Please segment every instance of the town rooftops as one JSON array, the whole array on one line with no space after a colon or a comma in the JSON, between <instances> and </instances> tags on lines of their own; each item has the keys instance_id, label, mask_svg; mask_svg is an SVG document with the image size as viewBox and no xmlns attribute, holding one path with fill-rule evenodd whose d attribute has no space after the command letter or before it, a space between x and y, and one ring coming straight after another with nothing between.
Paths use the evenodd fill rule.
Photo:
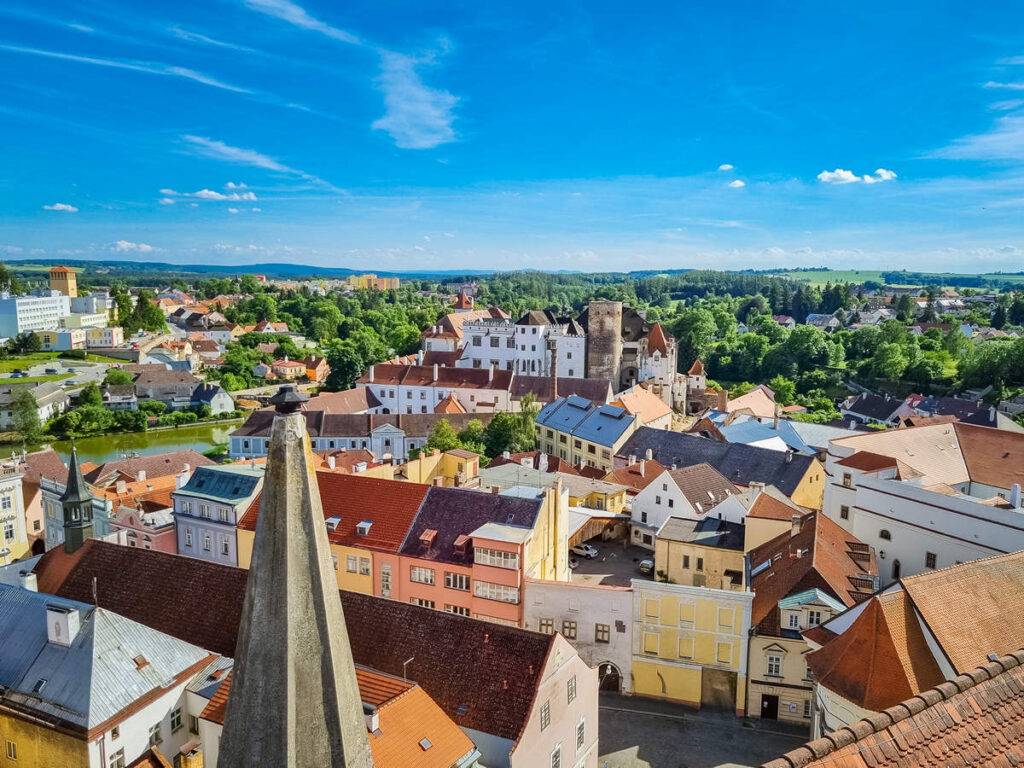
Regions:
<instances>
[{"instance_id":1,"label":"town rooftops","mask_svg":"<svg viewBox=\"0 0 1024 768\"><path fill-rule=\"evenodd\" d=\"M761 768L915 768L934 765L985 768L1017 764L1024 723L1024 651L1016 651L984 663L867 718L841 728L765 764Z\"/></svg>"},{"instance_id":2,"label":"town rooftops","mask_svg":"<svg viewBox=\"0 0 1024 768\"><path fill-rule=\"evenodd\" d=\"M198 381L190 371L180 370L169 370L162 365L147 365L139 367L154 369L140 372L136 376L134 384L138 387L189 385L195 385Z\"/></svg>"},{"instance_id":3,"label":"town rooftops","mask_svg":"<svg viewBox=\"0 0 1024 768\"><path fill-rule=\"evenodd\" d=\"M51 447L46 449L16 457L19 471L23 473L22 483L38 484L42 477L63 483L66 479L68 469L63 460Z\"/></svg>"},{"instance_id":4,"label":"town rooftops","mask_svg":"<svg viewBox=\"0 0 1024 768\"><path fill-rule=\"evenodd\" d=\"M513 464L534 469L545 472L558 472L568 474L578 474L576 468L571 464L552 454L548 454L538 451L529 451L497 456L486 465L488 469L494 468L508 464Z\"/></svg>"},{"instance_id":5,"label":"town rooftops","mask_svg":"<svg viewBox=\"0 0 1024 768\"><path fill-rule=\"evenodd\" d=\"M630 493L637 493L645 488L668 468L653 460L645 460L641 459L624 467L612 469L604 478L606 481L626 486L630 489Z\"/></svg>"},{"instance_id":6,"label":"town rooftops","mask_svg":"<svg viewBox=\"0 0 1024 768\"><path fill-rule=\"evenodd\" d=\"M610 383L602 379L557 377L557 395L562 396L573 396L598 403L608 402L612 393ZM528 394L533 394L540 403L549 403L555 399L555 380L549 376L533 376L514 374L509 395L515 400L519 400Z\"/></svg>"},{"instance_id":7,"label":"town rooftops","mask_svg":"<svg viewBox=\"0 0 1024 768\"><path fill-rule=\"evenodd\" d=\"M360 414L382 405L369 387L359 387L339 392L323 393L309 399L304 405L304 409L307 413L313 411L321 411L334 414ZM272 406L268 409L272 412Z\"/></svg>"},{"instance_id":8,"label":"town rooftops","mask_svg":"<svg viewBox=\"0 0 1024 768\"><path fill-rule=\"evenodd\" d=\"M0 635L5 649L0 662L0 699L5 705L86 734L88 739L126 718L130 710L173 683L188 680L214 658L209 652L102 608L0 584ZM48 640L48 611L72 616L64 636ZM77 633L71 628L78 622Z\"/></svg>"},{"instance_id":9,"label":"town rooftops","mask_svg":"<svg viewBox=\"0 0 1024 768\"><path fill-rule=\"evenodd\" d=\"M611 405L595 403L573 395L551 402L541 410L536 419L537 426L568 433L577 438L611 448L634 423L634 417L622 408Z\"/></svg>"},{"instance_id":10,"label":"town rooftops","mask_svg":"<svg viewBox=\"0 0 1024 768\"><path fill-rule=\"evenodd\" d=\"M419 684L457 725L512 740L518 739L527 723L548 654L561 637L481 621L385 599L344 591L340 592L355 663L392 675L404 675ZM48 551L36 566L39 589L69 599L92 600L93 578L99 605L195 645L229 656L234 653L249 571L151 550L118 546L92 538L70 556L61 547Z\"/></svg>"},{"instance_id":11,"label":"town rooftops","mask_svg":"<svg viewBox=\"0 0 1024 768\"><path fill-rule=\"evenodd\" d=\"M578 498L593 494L613 495L627 491L627 486L615 483L583 476L576 473L559 473L563 486L568 490L570 497Z\"/></svg>"},{"instance_id":12,"label":"town rooftops","mask_svg":"<svg viewBox=\"0 0 1024 768\"><path fill-rule=\"evenodd\" d=\"M809 468L817 460L813 457L760 448L737 443L724 443L694 435L643 427L639 427L617 452L618 457L645 456L649 449L654 459L666 466L685 467L707 462L733 484L747 485L756 481L775 486L788 496L795 491Z\"/></svg>"},{"instance_id":13,"label":"town rooftops","mask_svg":"<svg viewBox=\"0 0 1024 768\"><path fill-rule=\"evenodd\" d=\"M707 463L702 463L691 466L667 471L669 475L680 491L695 510L701 514L711 509L730 496L739 493L738 489L720 473Z\"/></svg>"},{"instance_id":14,"label":"town rooftops","mask_svg":"<svg viewBox=\"0 0 1024 768\"><path fill-rule=\"evenodd\" d=\"M668 342L664 331L660 323L652 323L648 335L648 351L651 353L657 352L664 356L668 354Z\"/></svg>"},{"instance_id":15,"label":"town rooftops","mask_svg":"<svg viewBox=\"0 0 1024 768\"><path fill-rule=\"evenodd\" d=\"M328 539L332 544L361 547L397 553L405 539L427 493L428 486L409 482L364 477L319 470L316 474L325 519L332 519L332 527L328 527ZM262 494L254 499L239 522L239 529L255 532L262 500ZM360 533L360 523L371 523L365 533Z\"/></svg>"},{"instance_id":16,"label":"town rooftops","mask_svg":"<svg viewBox=\"0 0 1024 768\"><path fill-rule=\"evenodd\" d=\"M468 565L474 562L473 546L457 547L455 542L461 536L470 536L488 523L520 528L528 532L535 524L542 503L538 498L524 499L498 494L487 494L472 490L431 486L400 550L402 554L428 560ZM436 531L428 547L424 547L420 539L425 530Z\"/></svg>"},{"instance_id":17,"label":"town rooftops","mask_svg":"<svg viewBox=\"0 0 1024 768\"><path fill-rule=\"evenodd\" d=\"M192 449L185 449L178 451L149 456L142 456L107 462L97 466L83 462L82 467L86 481L92 485L107 485L121 479L134 481L145 478L151 478L178 474L188 469L194 469L198 467L214 465L215 462Z\"/></svg>"},{"instance_id":18,"label":"town rooftops","mask_svg":"<svg viewBox=\"0 0 1024 768\"><path fill-rule=\"evenodd\" d=\"M630 392L622 394L610 404L624 409L630 414L639 414L642 423L646 424L661 419L672 414L672 410L662 399L652 392L642 387L636 387Z\"/></svg>"},{"instance_id":19,"label":"town rooftops","mask_svg":"<svg viewBox=\"0 0 1024 768\"><path fill-rule=\"evenodd\" d=\"M904 402L896 398L867 393L859 396L845 409L850 414L881 422L887 422L892 420L898 410Z\"/></svg>"},{"instance_id":20,"label":"town rooftops","mask_svg":"<svg viewBox=\"0 0 1024 768\"><path fill-rule=\"evenodd\" d=\"M688 371L688 375L693 376L702 376L706 374L705 369L703 364L701 360L697 359L693 364Z\"/></svg>"},{"instance_id":21,"label":"town rooftops","mask_svg":"<svg viewBox=\"0 0 1024 768\"><path fill-rule=\"evenodd\" d=\"M462 430L470 420L480 420L486 425L493 416L489 413L455 414L341 414L324 411L306 410L305 414L308 432L311 438L352 437L370 437L374 430L384 427L399 429L408 437L427 437L437 422L443 419L448 421L456 431ZM249 437L269 437L274 411L267 409L254 412L249 418L232 436Z\"/></svg>"},{"instance_id":22,"label":"town rooftops","mask_svg":"<svg viewBox=\"0 0 1024 768\"><path fill-rule=\"evenodd\" d=\"M439 387L461 389L483 389L508 391L513 375L511 371L503 370L444 367L439 366L378 364L370 367L369 371L357 380L356 384L373 387L384 386L396 386Z\"/></svg>"},{"instance_id":23,"label":"town rooftops","mask_svg":"<svg viewBox=\"0 0 1024 768\"><path fill-rule=\"evenodd\" d=\"M256 493L262 483L266 469L265 465L251 465L247 463L239 463L213 466L204 466L196 469L188 481L178 492L180 494L235 504L242 502Z\"/></svg>"},{"instance_id":24,"label":"town rooftops","mask_svg":"<svg viewBox=\"0 0 1024 768\"><path fill-rule=\"evenodd\" d=\"M662 525L657 534L658 538L670 541L688 543L693 545L742 552L744 548L744 525L714 518L704 518L697 520L687 518L669 517Z\"/></svg>"},{"instance_id":25,"label":"town rooftops","mask_svg":"<svg viewBox=\"0 0 1024 768\"><path fill-rule=\"evenodd\" d=\"M779 606L788 597L814 588L839 601L839 610L869 599L875 590L876 561L873 549L855 538L821 512L802 518L797 534L788 531L752 550L749 556L752 571L751 588L754 592L751 625L763 634L778 635L781 630Z\"/></svg>"}]
</instances>

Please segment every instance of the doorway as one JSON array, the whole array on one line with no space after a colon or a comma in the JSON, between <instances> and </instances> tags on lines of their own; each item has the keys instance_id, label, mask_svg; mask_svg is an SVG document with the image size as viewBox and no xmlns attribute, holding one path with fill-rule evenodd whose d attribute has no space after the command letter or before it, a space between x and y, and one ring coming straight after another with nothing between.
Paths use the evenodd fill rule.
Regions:
<instances>
[{"instance_id":1,"label":"doorway","mask_svg":"<svg viewBox=\"0 0 1024 768\"><path fill-rule=\"evenodd\" d=\"M764 719L778 720L779 697L775 695L761 694L761 706L760 717Z\"/></svg>"},{"instance_id":2,"label":"doorway","mask_svg":"<svg viewBox=\"0 0 1024 768\"><path fill-rule=\"evenodd\" d=\"M599 666L599 673L600 679L599 686L599 690L613 692L617 693L621 691L621 675L618 668L614 664L608 663L604 663Z\"/></svg>"}]
</instances>

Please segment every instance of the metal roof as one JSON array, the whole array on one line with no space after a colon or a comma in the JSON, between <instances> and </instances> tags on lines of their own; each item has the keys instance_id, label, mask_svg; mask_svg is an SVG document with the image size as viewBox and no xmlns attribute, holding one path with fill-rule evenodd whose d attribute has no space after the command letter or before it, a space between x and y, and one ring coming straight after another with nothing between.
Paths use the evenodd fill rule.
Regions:
<instances>
[{"instance_id":1,"label":"metal roof","mask_svg":"<svg viewBox=\"0 0 1024 768\"><path fill-rule=\"evenodd\" d=\"M177 493L233 503L238 503L252 497L258 491L264 477L265 465L251 466L247 464L198 467L189 480Z\"/></svg>"},{"instance_id":2,"label":"metal roof","mask_svg":"<svg viewBox=\"0 0 1024 768\"><path fill-rule=\"evenodd\" d=\"M799 607L814 602L821 602L828 606L837 612L845 611L847 606L832 596L815 587L783 598L779 601L778 605L780 609L792 608Z\"/></svg>"},{"instance_id":3,"label":"metal roof","mask_svg":"<svg viewBox=\"0 0 1024 768\"><path fill-rule=\"evenodd\" d=\"M611 447L633 423L634 419L624 408L605 404L599 405L578 396L571 395L548 404L538 415L536 423L542 427L569 433L574 437L604 446Z\"/></svg>"}]
</instances>

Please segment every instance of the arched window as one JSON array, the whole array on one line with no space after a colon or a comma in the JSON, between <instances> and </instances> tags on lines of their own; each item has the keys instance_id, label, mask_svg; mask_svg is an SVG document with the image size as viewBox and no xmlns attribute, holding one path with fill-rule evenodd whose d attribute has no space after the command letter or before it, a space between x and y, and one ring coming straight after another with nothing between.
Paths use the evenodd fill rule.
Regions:
<instances>
[{"instance_id":1,"label":"arched window","mask_svg":"<svg viewBox=\"0 0 1024 768\"><path fill-rule=\"evenodd\" d=\"M891 533L886 529L882 529L879 533L879 538L883 540L890 541L891 539Z\"/></svg>"},{"instance_id":2,"label":"arched window","mask_svg":"<svg viewBox=\"0 0 1024 768\"><path fill-rule=\"evenodd\" d=\"M892 576L892 580L895 581L900 578L901 569L901 565L899 559L895 559L892 564L891 574Z\"/></svg>"}]
</instances>

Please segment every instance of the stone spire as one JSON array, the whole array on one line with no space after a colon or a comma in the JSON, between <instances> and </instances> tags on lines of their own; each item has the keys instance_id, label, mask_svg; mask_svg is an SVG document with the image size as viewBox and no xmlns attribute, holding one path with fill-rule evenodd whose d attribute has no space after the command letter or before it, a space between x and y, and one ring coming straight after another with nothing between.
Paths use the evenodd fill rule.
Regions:
<instances>
[{"instance_id":1,"label":"stone spire","mask_svg":"<svg viewBox=\"0 0 1024 768\"><path fill-rule=\"evenodd\" d=\"M65 491L59 500L62 506L65 550L69 554L78 550L93 534L93 497L83 476L77 457L77 451L73 446Z\"/></svg>"},{"instance_id":2,"label":"stone spire","mask_svg":"<svg viewBox=\"0 0 1024 768\"><path fill-rule=\"evenodd\" d=\"M233 678L218 761L220 768L372 768L373 762L343 611L333 567L302 405L305 399L292 384L285 384L271 400L277 411L272 425L262 499L235 658Z\"/></svg>"}]
</instances>

